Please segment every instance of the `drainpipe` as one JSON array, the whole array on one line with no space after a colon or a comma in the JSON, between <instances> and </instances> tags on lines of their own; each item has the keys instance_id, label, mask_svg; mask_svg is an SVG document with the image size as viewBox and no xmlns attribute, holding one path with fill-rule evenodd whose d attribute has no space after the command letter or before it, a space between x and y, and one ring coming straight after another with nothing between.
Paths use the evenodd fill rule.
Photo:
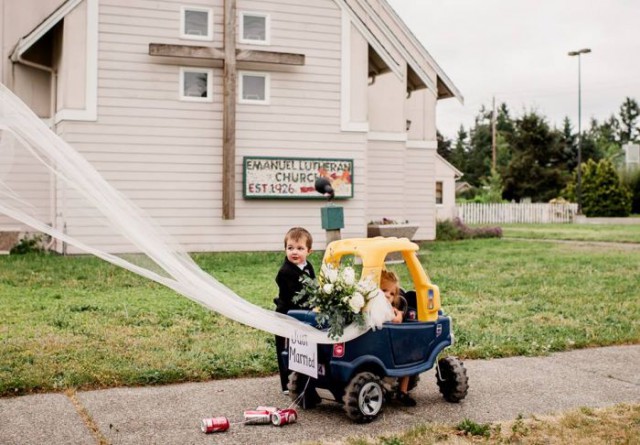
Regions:
<instances>
[{"instance_id":1,"label":"drainpipe","mask_svg":"<svg viewBox=\"0 0 640 445\"><path fill-rule=\"evenodd\" d=\"M48 72L50 75L50 129L56 134L56 121L55 117L57 106L57 93L56 89L57 83L57 71L53 68L24 59L21 54L14 52L10 58L13 63L17 63L39 70ZM50 173L50 226L55 227L55 223L57 215L57 198L56 200L57 189L55 175ZM53 237L45 247L46 250L57 249L57 239Z\"/></svg>"}]
</instances>

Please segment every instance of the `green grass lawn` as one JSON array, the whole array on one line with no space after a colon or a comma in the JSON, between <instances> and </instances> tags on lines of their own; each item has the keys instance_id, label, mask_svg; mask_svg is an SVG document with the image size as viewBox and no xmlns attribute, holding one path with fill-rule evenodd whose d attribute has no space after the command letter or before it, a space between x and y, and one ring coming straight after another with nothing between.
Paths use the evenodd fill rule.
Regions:
<instances>
[{"instance_id":1,"label":"green grass lawn","mask_svg":"<svg viewBox=\"0 0 640 445\"><path fill-rule=\"evenodd\" d=\"M640 223L633 225L607 225L585 224L510 224L502 225L504 238L556 239L567 240L609 242L640 243Z\"/></svg>"},{"instance_id":2,"label":"green grass lawn","mask_svg":"<svg viewBox=\"0 0 640 445\"><path fill-rule=\"evenodd\" d=\"M74 256L25 255L0 257L0 306L3 312L0 327L0 395L59 390L71 387L80 389L164 383L271 374L277 372L273 336L226 319L154 283L92 257ZM640 292L638 288L640 249L501 239L424 243L421 258L432 280L440 286L444 310L453 316L457 343L451 352L467 358L531 355L582 347L640 342ZM283 257L282 253L199 253L194 259L207 271L249 301L271 309L277 289L274 278ZM310 257L314 265L321 263L319 252ZM407 283L406 273L400 270L403 283Z\"/></svg>"}]
</instances>

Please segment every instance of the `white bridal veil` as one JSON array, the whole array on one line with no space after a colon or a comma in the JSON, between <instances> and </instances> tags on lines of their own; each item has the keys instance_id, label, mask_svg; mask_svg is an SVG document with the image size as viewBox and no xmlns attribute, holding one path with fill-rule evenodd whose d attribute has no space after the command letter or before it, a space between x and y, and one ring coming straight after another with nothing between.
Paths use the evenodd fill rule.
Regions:
<instances>
[{"instance_id":1,"label":"white bridal veil","mask_svg":"<svg viewBox=\"0 0 640 445\"><path fill-rule=\"evenodd\" d=\"M310 341L318 343L334 343L326 334L287 316L257 306L245 300L203 271L169 235L144 212L118 191L81 155L48 128L32 111L4 86L0 83L0 214L27 225L69 245L162 284L214 311L246 325L285 337L292 337L294 331L306 333ZM116 235L140 254L132 255L115 255L107 253L99 238L92 237L90 233L69 236L62 231L52 228L47 222L56 216L48 209L51 198L47 193L64 193L67 205L74 206L79 217L91 222L94 231ZM346 329L341 341L345 341L363 334L363 330L352 324ZM65 187L48 187L55 181ZM40 182L41 190L33 185ZM30 181L25 181L27 171Z\"/></svg>"}]
</instances>

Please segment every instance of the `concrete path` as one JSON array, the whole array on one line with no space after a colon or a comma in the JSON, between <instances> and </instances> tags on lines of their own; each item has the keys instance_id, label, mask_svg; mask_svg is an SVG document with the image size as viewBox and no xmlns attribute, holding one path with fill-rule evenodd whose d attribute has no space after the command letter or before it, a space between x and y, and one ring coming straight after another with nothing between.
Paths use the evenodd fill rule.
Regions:
<instances>
[{"instance_id":1,"label":"concrete path","mask_svg":"<svg viewBox=\"0 0 640 445\"><path fill-rule=\"evenodd\" d=\"M243 419L243 411L261 405L286 407L290 400L279 392L276 377L217 381L142 388L126 388L81 392L74 395L48 394L0 399L0 444L111 444L115 445L168 444L184 445L191 444L297 444L306 441L323 441L327 443L356 435L372 435L397 432L422 423L434 421L452 423L468 418L478 422L513 420L519 415L555 413L583 406L600 407L621 403L640 403L640 345L579 350L533 358L519 357L503 359L466 361L470 386L468 397L461 404L449 404L442 399L435 384L435 371L424 373L415 394L419 405L411 409L391 403L372 424L357 425L347 420L338 404L325 401L316 410L300 411L299 422L279 428L269 425L252 426L233 423ZM225 415L232 423L230 431L206 435L199 430L201 418Z\"/></svg>"}]
</instances>

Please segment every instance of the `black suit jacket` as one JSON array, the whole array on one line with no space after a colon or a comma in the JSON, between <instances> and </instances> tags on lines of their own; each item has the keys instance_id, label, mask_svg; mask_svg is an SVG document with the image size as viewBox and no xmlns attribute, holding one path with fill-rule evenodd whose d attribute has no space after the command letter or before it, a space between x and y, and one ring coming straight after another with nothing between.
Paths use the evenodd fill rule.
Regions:
<instances>
[{"instance_id":1,"label":"black suit jacket","mask_svg":"<svg viewBox=\"0 0 640 445\"><path fill-rule=\"evenodd\" d=\"M292 263L286 258L278 273L275 280L279 288L278 298L274 299L276 306L276 311L285 314L292 309L299 309L303 307L299 304L292 301L295 294L302 290L303 285L300 281L301 277L305 274L312 278L315 278L315 271L309 260L303 270L296 265Z\"/></svg>"}]
</instances>

